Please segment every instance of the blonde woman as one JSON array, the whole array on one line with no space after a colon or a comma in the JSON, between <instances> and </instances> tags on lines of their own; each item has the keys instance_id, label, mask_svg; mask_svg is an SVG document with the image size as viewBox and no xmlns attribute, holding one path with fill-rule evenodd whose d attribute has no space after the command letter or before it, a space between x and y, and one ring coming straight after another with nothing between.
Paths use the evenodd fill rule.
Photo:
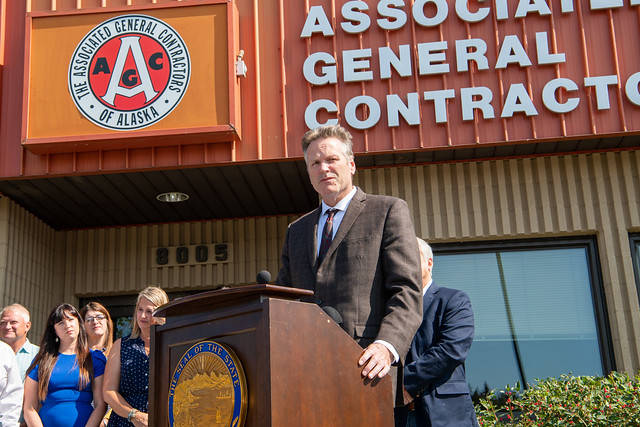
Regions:
<instances>
[{"instance_id":1,"label":"blonde woman","mask_svg":"<svg viewBox=\"0 0 640 427\"><path fill-rule=\"evenodd\" d=\"M168 302L168 296L162 289L155 287L147 287L139 293L133 318L133 325L131 335L119 339L113 344L107 364L103 389L104 399L112 407L112 413L109 419L108 426L129 426L144 427L148 426L148 402L150 329L152 324L160 324L161 320L152 316L153 312L160 306Z\"/></svg>"}]
</instances>

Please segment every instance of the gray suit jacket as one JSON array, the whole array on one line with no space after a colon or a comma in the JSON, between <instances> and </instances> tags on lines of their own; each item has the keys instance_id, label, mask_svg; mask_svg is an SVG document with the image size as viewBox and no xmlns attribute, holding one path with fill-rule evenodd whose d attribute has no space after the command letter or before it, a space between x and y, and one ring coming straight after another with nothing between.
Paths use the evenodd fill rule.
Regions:
<instances>
[{"instance_id":1,"label":"gray suit jacket","mask_svg":"<svg viewBox=\"0 0 640 427\"><path fill-rule=\"evenodd\" d=\"M277 284L314 290L317 304L335 307L343 319L343 327L363 348L377 339L389 342L398 351L401 365L422 318L422 301L420 259L413 226L407 205L403 200L394 197L366 194L358 189L347 209L333 241L321 263L317 266L317 230L320 207L290 224L283 247L281 265L277 280Z\"/></svg>"}]
</instances>

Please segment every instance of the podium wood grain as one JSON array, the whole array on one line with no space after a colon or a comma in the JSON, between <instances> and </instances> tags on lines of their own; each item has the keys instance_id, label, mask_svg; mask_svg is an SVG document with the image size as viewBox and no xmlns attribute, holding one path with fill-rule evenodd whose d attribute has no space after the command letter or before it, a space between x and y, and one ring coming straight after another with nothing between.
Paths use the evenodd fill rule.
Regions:
<instances>
[{"instance_id":1,"label":"podium wood grain","mask_svg":"<svg viewBox=\"0 0 640 427\"><path fill-rule=\"evenodd\" d=\"M210 340L225 344L233 350L240 360L246 376L248 393L248 406L245 426L332 426L393 426L393 403L390 377L374 383L362 380L357 362L362 348L316 305L297 301L301 297L310 295L310 291L269 285L255 285L246 287L207 292L171 302L158 310L157 315L166 317L166 324L153 327L152 334L150 364L150 426L168 426L168 393L170 380L177 363L188 348L200 341Z\"/></svg>"}]
</instances>

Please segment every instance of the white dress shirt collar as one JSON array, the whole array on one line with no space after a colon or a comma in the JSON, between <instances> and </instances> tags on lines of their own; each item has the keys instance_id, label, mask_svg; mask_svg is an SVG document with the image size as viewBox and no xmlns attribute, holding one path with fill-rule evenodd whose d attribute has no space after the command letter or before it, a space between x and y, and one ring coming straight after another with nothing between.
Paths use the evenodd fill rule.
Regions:
<instances>
[{"instance_id":1,"label":"white dress shirt collar","mask_svg":"<svg viewBox=\"0 0 640 427\"><path fill-rule=\"evenodd\" d=\"M430 280L427 284L427 285L423 287L423 296L424 296L432 284L433 282L433 280Z\"/></svg>"},{"instance_id":2,"label":"white dress shirt collar","mask_svg":"<svg viewBox=\"0 0 640 427\"><path fill-rule=\"evenodd\" d=\"M345 211L347 208L350 202L354 196L358 188L354 186L350 192L333 207L329 206L322 200L321 207L321 214L324 215L327 210L331 208L336 209L340 211Z\"/></svg>"}]
</instances>

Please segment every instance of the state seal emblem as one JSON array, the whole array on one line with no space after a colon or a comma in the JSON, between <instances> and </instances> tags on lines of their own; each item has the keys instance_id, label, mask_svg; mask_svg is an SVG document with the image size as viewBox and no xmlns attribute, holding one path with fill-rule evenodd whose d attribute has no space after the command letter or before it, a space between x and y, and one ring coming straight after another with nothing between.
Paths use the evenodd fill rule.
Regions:
<instances>
[{"instance_id":1,"label":"state seal emblem","mask_svg":"<svg viewBox=\"0 0 640 427\"><path fill-rule=\"evenodd\" d=\"M232 350L228 346L212 341L203 341L194 345L186 351L177 364L170 382L168 398L169 426L185 427L204 425L211 427L239 427L243 425L246 417L247 403L247 389L245 376L240 362Z\"/></svg>"},{"instance_id":2,"label":"state seal emblem","mask_svg":"<svg viewBox=\"0 0 640 427\"><path fill-rule=\"evenodd\" d=\"M147 15L121 15L102 22L88 32L76 48L70 60L68 76L68 88L75 105L86 118L95 124L106 129L126 131L144 128L160 121L174 110L186 92L190 79L191 67L188 49L178 32L161 20Z\"/></svg>"}]
</instances>

